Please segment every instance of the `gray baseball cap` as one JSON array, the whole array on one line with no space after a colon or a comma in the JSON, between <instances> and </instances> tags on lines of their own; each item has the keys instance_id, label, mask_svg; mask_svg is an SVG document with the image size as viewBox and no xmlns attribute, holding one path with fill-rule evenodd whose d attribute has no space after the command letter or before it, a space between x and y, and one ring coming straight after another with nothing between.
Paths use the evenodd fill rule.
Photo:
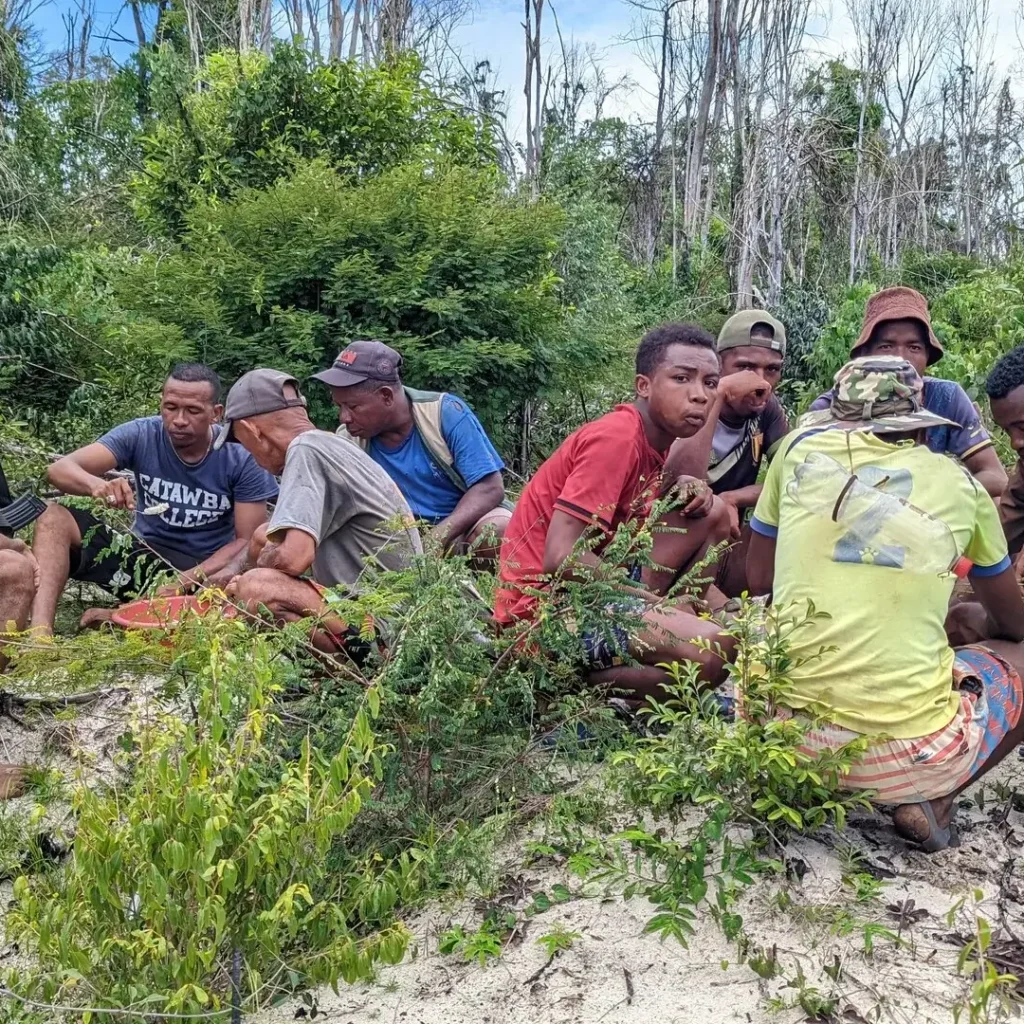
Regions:
<instances>
[{"instance_id":1,"label":"gray baseball cap","mask_svg":"<svg viewBox=\"0 0 1024 1024\"><path fill-rule=\"evenodd\" d=\"M719 334L717 342L717 351L721 353L733 348L750 346L767 348L785 355L787 342L785 328L780 321L764 310L743 310L732 315L724 324ZM761 329L755 333L755 328Z\"/></svg>"},{"instance_id":2,"label":"gray baseball cap","mask_svg":"<svg viewBox=\"0 0 1024 1024\"><path fill-rule=\"evenodd\" d=\"M306 399L298 392L298 380L291 375L277 370L261 368L250 371L242 376L231 388L226 398L223 428L214 442L213 448L217 450L229 441L237 440L233 431L234 423L239 420L295 407L306 407ZM292 385L295 389L297 397L291 398L284 393L286 385Z\"/></svg>"},{"instance_id":3,"label":"gray baseball cap","mask_svg":"<svg viewBox=\"0 0 1024 1024\"><path fill-rule=\"evenodd\" d=\"M380 341L361 340L350 343L339 355L331 367L312 376L331 387L347 387L371 380L387 383L400 383L399 373L403 359L397 351Z\"/></svg>"}]
</instances>

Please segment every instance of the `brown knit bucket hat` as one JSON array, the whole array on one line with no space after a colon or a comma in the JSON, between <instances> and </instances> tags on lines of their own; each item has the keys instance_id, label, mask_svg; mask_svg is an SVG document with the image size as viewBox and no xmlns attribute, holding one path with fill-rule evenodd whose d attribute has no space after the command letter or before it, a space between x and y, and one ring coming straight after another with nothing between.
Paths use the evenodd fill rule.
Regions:
<instances>
[{"instance_id":1,"label":"brown knit bucket hat","mask_svg":"<svg viewBox=\"0 0 1024 1024\"><path fill-rule=\"evenodd\" d=\"M862 349L870 341L874 331L879 324L891 320L914 319L922 323L926 331L928 346L928 366L942 358L944 351L941 343L933 331L926 299L921 293L908 287L898 286L881 290L870 297L866 305L862 330L850 354L851 359L865 355Z\"/></svg>"}]
</instances>

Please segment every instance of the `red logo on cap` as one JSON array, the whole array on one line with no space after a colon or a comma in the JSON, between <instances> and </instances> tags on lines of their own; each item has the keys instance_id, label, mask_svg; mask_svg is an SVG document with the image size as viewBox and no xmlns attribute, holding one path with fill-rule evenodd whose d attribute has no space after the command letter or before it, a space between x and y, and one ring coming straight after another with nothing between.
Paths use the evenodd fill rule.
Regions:
<instances>
[{"instance_id":1,"label":"red logo on cap","mask_svg":"<svg viewBox=\"0 0 1024 1024\"><path fill-rule=\"evenodd\" d=\"M351 364L355 362L358 354L356 352L348 351L344 351L338 356L338 361L347 364Z\"/></svg>"}]
</instances>

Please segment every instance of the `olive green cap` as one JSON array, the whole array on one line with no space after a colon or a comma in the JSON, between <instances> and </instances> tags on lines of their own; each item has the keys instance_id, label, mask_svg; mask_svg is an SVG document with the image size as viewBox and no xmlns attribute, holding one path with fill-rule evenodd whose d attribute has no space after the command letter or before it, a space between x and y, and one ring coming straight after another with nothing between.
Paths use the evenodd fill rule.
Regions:
<instances>
[{"instance_id":1,"label":"olive green cap","mask_svg":"<svg viewBox=\"0 0 1024 1024\"><path fill-rule=\"evenodd\" d=\"M778 352L784 356L786 349L786 332L782 323L766 311L750 309L737 312L726 321L718 335L717 348L719 353L734 348L752 346L765 348ZM755 326L767 327L770 332L770 337L751 336Z\"/></svg>"}]
</instances>

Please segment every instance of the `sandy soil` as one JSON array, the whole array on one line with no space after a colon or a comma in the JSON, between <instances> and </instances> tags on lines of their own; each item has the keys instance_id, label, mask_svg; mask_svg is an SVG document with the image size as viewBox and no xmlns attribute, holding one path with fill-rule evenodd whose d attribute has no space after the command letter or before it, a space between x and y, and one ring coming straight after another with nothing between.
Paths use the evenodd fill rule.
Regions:
<instances>
[{"instance_id":1,"label":"sandy soil","mask_svg":"<svg viewBox=\"0 0 1024 1024\"><path fill-rule=\"evenodd\" d=\"M1024 814L1011 809L1010 790L1024 791L1024 763L1015 753L986 780L984 808L969 791L958 814L963 845L932 857L907 848L894 835L884 815L857 817L841 835L830 830L792 843L786 852L790 878L762 880L746 894L740 908L752 946L775 950L780 973L768 981L758 976L704 913L688 948L642 933L653 909L642 897L628 900L584 891L560 864L532 862L524 847L528 831L500 853L499 890L489 898L515 912L521 921L499 959L484 967L438 951L439 937L455 923L474 929L484 913L479 900L452 906L433 905L407 922L415 940L404 963L382 970L376 983L317 992L318 1020L342 1024L721 1024L789 1024L809 1019L806 1011L795 1006L800 983L838 1001L836 1021L923 1024L953 1022L952 1007L970 987L955 971L959 947L952 932L965 931L965 921L950 927L944 919L952 906L976 887L986 894L982 912L1001 936L1024 938ZM132 715L154 711L157 680L149 680L79 710L71 723L41 713L22 726L0 715L0 756L7 760L49 765L68 775L109 776L118 739ZM884 877L880 898L859 902L846 882L851 846L862 856L860 869ZM580 896L529 919L522 915L533 894L561 881ZM310 1018L297 998L246 1019L253 1024L276 1024ZM550 959L537 939L558 926L579 934L570 948ZM865 952L866 922L900 933L898 941L875 935L873 955ZM2 814L28 813L36 802L32 794L2 805ZM57 835L71 826L64 809L56 805L47 816ZM902 918L886 908L904 906Z\"/></svg>"},{"instance_id":2,"label":"sandy soil","mask_svg":"<svg viewBox=\"0 0 1024 1024\"><path fill-rule=\"evenodd\" d=\"M377 983L318 993L318 1020L352 1024L691 1024L797 1022L809 1019L806 1011L792 1006L799 990L792 984L802 971L806 985L838 999L837 1020L924 1024L953 1022L952 1004L963 998L968 985L955 973L959 947L945 918L955 903L976 886L986 893L981 911L989 921L1024 937L1024 870L1019 853L1024 841L1024 815L1012 810L1004 823L1005 803L994 809L991 795L985 812L975 807L959 811L962 847L931 856L906 848L893 834L884 816L862 816L840 835L830 831L792 843L787 852L792 879L761 882L748 893L741 908L747 933L756 946L775 948L781 974L770 981L759 978L706 915L687 948L642 933L652 911L645 899L578 898L526 920L510 939L500 959L483 968L455 954L438 953L438 938L455 922L474 928L481 918L480 906L433 907L408 922L415 941L404 963L382 970ZM531 902L531 893L560 881L575 891L580 885L559 868L532 869L520 842L506 850L504 884L496 900L520 912ZM843 879L844 848L855 847L876 872L889 876L879 899L859 903ZM580 934L570 948L551 960L536 939L558 925ZM294 1000L253 1018L256 1024L275 1024L305 1018L301 1002ZM1014 755L991 780L1024 789L1024 763ZM875 936L873 955L865 953L864 922L875 922L900 935L898 942ZM888 905L915 911L903 924Z\"/></svg>"}]
</instances>

